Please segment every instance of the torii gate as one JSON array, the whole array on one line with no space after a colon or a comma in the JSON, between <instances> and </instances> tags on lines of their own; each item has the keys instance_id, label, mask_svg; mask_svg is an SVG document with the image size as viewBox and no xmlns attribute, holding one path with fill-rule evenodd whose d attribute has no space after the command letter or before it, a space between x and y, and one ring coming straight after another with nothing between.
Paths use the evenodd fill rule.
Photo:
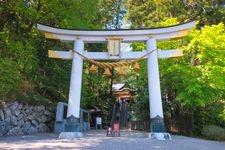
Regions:
<instances>
[{"instance_id":1,"label":"torii gate","mask_svg":"<svg viewBox=\"0 0 225 150\"><path fill-rule=\"evenodd\" d=\"M50 58L57 58L73 60L72 65L70 87L68 105L67 117L73 116L79 119L80 107L81 88L82 82L82 78L83 60L79 53L91 59L102 60L117 60L132 59L136 59L148 53L151 53L143 59L147 59L148 78L149 94L149 101L151 125L151 131L149 135L150 138L163 139L170 139L170 135L165 131L165 127L163 119L163 112L161 94L158 62L158 58L166 58L183 55L182 51L178 49L170 50L157 50L156 42L162 40L181 38L184 37L195 24L194 20L193 22L186 23L173 26L159 28L145 29L132 30L128 29L112 30L78 30L62 29L38 24L37 28L45 33L45 37L49 39L56 39L64 41L74 41L74 46L73 51L59 51L49 50L48 53ZM84 50L84 43L93 43L106 42L110 39L115 39L119 39L123 42L131 42L142 41L146 42L146 49L141 52L120 52L119 55L110 55L106 52L88 52ZM75 131L70 131L73 133L81 133L77 130ZM74 134L73 136L78 136Z\"/></svg>"}]
</instances>

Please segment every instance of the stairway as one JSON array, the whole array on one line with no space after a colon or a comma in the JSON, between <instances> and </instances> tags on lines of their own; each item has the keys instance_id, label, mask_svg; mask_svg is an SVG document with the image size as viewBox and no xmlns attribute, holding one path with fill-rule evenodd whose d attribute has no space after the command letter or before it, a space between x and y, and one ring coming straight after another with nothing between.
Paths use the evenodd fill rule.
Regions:
<instances>
[{"instance_id":1,"label":"stairway","mask_svg":"<svg viewBox=\"0 0 225 150\"><path fill-rule=\"evenodd\" d=\"M111 125L115 124L113 123L119 122L120 125L120 129L127 129L128 127L128 122L127 117L129 109L129 105L126 103L122 103L120 107L118 104L115 104L113 108L113 113L111 121Z\"/></svg>"}]
</instances>

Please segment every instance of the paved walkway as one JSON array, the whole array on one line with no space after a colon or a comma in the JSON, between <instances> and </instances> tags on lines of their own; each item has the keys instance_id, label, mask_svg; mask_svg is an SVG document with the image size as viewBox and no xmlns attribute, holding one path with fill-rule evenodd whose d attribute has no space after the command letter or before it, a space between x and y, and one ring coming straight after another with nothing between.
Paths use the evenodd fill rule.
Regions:
<instances>
[{"instance_id":1,"label":"paved walkway","mask_svg":"<svg viewBox=\"0 0 225 150\"><path fill-rule=\"evenodd\" d=\"M0 137L0 150L35 150L39 149L41 150L60 149L64 149L69 150L67 149L79 150L77 149L86 150L225 150L225 142L219 142L199 139L195 138L191 138L182 136L172 136L172 140L161 141L155 140L150 140L148 137L148 133L144 132L136 131L121 131L121 137L106 137L104 130L93 130L85 133L84 137L78 139L68 140L64 140L58 139L58 135L53 133L43 134L38 134L32 135L22 136Z\"/></svg>"}]
</instances>

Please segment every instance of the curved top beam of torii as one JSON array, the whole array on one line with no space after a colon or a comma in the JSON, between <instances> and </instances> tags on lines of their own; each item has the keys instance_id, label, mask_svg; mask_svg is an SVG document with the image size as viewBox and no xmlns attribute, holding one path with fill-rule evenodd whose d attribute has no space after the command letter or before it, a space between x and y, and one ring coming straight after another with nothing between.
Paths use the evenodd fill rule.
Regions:
<instances>
[{"instance_id":1,"label":"curved top beam of torii","mask_svg":"<svg viewBox=\"0 0 225 150\"><path fill-rule=\"evenodd\" d=\"M143 41L145 41L152 37L157 40L164 40L168 39L181 38L185 36L188 32L188 31L194 27L195 23L195 21L190 22L186 23L172 26L158 28L142 29L130 29L108 30L85 30L73 29L75 30L69 29L62 29L48 26L39 24L38 23L37 28L45 33L45 37L49 39L57 39L65 41L73 41L77 39L82 39L83 41L87 43L92 42L105 42L110 38L114 37L116 38L120 38L122 42Z\"/></svg>"}]
</instances>

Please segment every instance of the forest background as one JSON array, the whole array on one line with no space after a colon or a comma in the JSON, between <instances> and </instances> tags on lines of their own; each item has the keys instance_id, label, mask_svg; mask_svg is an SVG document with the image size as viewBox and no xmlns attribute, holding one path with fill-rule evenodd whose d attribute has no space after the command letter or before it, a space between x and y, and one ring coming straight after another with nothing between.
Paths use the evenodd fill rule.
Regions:
<instances>
[{"instance_id":1,"label":"forest background","mask_svg":"<svg viewBox=\"0 0 225 150\"><path fill-rule=\"evenodd\" d=\"M225 127L225 25L225 0L202 0L197 2L193 0L62 0L17 0L0 0L0 101L19 100L30 103L55 104L60 101L66 101L67 103L71 69L71 61L63 60L49 59L47 55L47 49L65 50L72 49L72 44L51 40L46 40L36 27L37 23L63 28L80 29L119 29L125 26L133 29L169 26L194 20L198 22L195 28L182 40L158 42L157 45L159 49L172 49L180 47L184 50L184 56L179 58L159 59L161 86L164 115L168 123L167 127L169 130L169 121L171 120L191 126L188 132L180 128L177 133L192 135L197 135L201 134L203 128L209 125L214 125L218 127ZM112 84L118 82L129 83L129 86L137 90L137 95L132 99L133 111L133 120L142 120L149 121L148 87L147 76L147 69L146 61L141 61L140 65L141 69L138 73L133 72L132 69L128 69L126 76L119 76L112 70L113 74L110 78L102 77L103 69L100 69L98 75L88 74L89 63L85 61L84 66L82 89L81 107L87 109L95 105L102 110L107 117L106 122L110 121L111 113L115 99L112 94ZM86 44L85 47L88 51L106 51L106 44ZM139 51L145 49L145 43L133 43L131 46L134 51Z\"/></svg>"}]
</instances>

